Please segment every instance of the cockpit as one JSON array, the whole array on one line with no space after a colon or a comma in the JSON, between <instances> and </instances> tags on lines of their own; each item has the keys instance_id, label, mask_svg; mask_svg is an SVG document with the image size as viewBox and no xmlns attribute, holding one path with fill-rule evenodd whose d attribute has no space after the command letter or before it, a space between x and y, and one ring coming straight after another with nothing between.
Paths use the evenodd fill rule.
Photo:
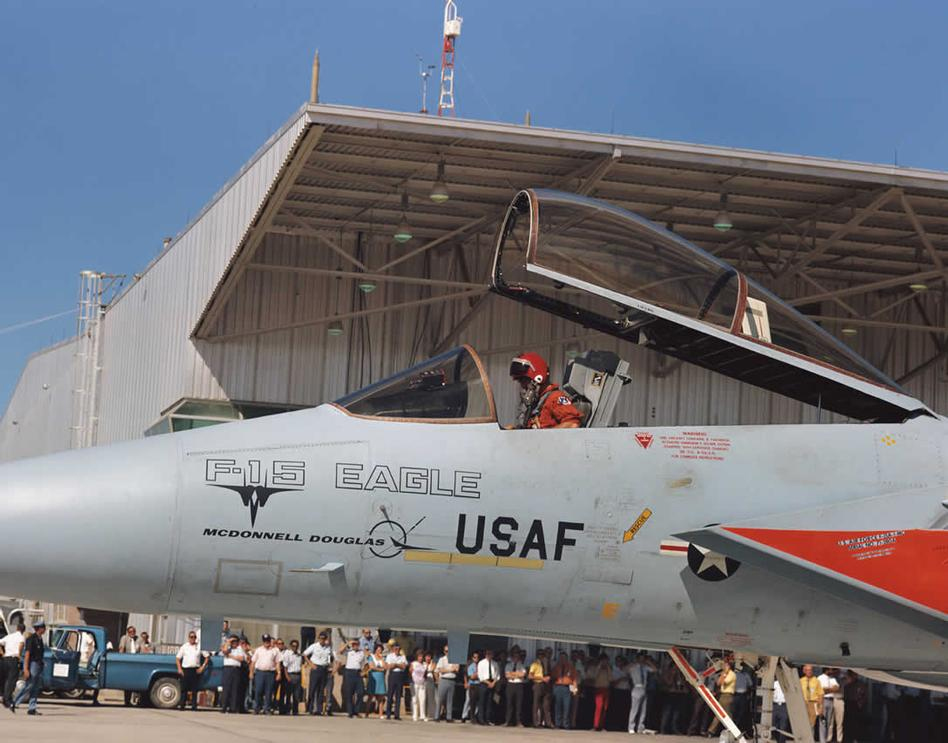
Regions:
<instances>
[{"instance_id":1,"label":"cockpit","mask_svg":"<svg viewBox=\"0 0 948 743\"><path fill-rule=\"evenodd\" d=\"M388 420L446 423L489 423L497 421L494 399L484 367L478 355L468 346L462 346L430 359L336 401L336 406L355 416Z\"/></svg>"},{"instance_id":2,"label":"cockpit","mask_svg":"<svg viewBox=\"0 0 948 743\"><path fill-rule=\"evenodd\" d=\"M465 345L444 353L335 401L335 406L352 416L390 421L440 423L498 423L494 398L484 364L472 347ZM613 353L605 351L589 351L576 357L567 365L561 389L570 396L582 414L581 427L602 427L610 424L622 386L629 382L628 363Z\"/></svg>"}]
</instances>

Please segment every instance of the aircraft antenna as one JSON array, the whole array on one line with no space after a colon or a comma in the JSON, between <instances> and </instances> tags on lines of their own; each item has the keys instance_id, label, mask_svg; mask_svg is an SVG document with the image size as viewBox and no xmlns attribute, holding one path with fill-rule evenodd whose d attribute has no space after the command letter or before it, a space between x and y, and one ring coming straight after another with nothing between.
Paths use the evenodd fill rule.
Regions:
<instances>
[{"instance_id":1,"label":"aircraft antenna","mask_svg":"<svg viewBox=\"0 0 948 743\"><path fill-rule=\"evenodd\" d=\"M452 116L456 116L454 94L455 41L461 32L462 19L458 14L456 3L452 0L445 0L444 21L444 38L442 52L442 58L438 115L443 116L448 110Z\"/></svg>"},{"instance_id":2,"label":"aircraft antenna","mask_svg":"<svg viewBox=\"0 0 948 743\"><path fill-rule=\"evenodd\" d=\"M435 65L425 65L424 61L420 55L416 55L419 62L419 74L422 80L422 92L420 113L427 114L428 79L432 76Z\"/></svg>"}]
</instances>

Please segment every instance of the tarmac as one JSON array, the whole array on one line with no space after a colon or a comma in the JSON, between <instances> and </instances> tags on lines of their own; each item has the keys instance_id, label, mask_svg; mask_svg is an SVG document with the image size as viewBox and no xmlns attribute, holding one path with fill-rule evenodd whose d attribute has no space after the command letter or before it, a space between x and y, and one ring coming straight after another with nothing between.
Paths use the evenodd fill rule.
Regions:
<instances>
[{"instance_id":1,"label":"tarmac","mask_svg":"<svg viewBox=\"0 0 948 743\"><path fill-rule=\"evenodd\" d=\"M122 706L121 696L118 701L105 700L103 706L93 707L89 701L41 699L38 706L39 716L27 716L26 706L18 707L16 714L0 708L0 741L94 741L98 743L214 743L226 741L255 741L279 743L311 742L336 737L347 743L424 743L428 741L463 741L467 743L494 743L498 741L549 741L560 737L573 741L643 740L658 743L683 743L699 739L680 736L641 735L632 736L620 732L564 731L524 728L480 727L469 724L399 721L357 718L351 719L337 713L331 717L224 715L217 710L200 709L196 712Z\"/></svg>"}]
</instances>

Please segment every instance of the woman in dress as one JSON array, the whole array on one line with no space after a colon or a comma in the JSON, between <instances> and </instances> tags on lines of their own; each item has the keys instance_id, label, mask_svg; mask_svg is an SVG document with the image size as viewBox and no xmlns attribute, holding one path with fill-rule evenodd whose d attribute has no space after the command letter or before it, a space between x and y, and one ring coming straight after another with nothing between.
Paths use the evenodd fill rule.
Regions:
<instances>
[{"instance_id":1,"label":"woman in dress","mask_svg":"<svg viewBox=\"0 0 948 743\"><path fill-rule=\"evenodd\" d=\"M369 671L368 682L368 694L378 713L379 719L383 719L385 710L386 698L386 684L385 680L386 668L384 657L384 645L376 643L373 654L369 657L368 664ZM366 718L370 715L370 710L367 706L366 713Z\"/></svg>"}]
</instances>

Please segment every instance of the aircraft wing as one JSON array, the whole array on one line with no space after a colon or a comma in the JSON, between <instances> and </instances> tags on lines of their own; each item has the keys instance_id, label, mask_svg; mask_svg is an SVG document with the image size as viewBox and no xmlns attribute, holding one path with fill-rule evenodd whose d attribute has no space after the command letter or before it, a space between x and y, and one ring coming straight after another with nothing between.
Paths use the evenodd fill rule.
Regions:
<instances>
[{"instance_id":1,"label":"aircraft wing","mask_svg":"<svg viewBox=\"0 0 948 743\"><path fill-rule=\"evenodd\" d=\"M784 528L751 524L711 526L679 533L674 536L809 586L943 637L948 635L948 533L945 529L901 528L848 530L832 528ZM810 520L811 524L825 526L825 522Z\"/></svg>"}]
</instances>

